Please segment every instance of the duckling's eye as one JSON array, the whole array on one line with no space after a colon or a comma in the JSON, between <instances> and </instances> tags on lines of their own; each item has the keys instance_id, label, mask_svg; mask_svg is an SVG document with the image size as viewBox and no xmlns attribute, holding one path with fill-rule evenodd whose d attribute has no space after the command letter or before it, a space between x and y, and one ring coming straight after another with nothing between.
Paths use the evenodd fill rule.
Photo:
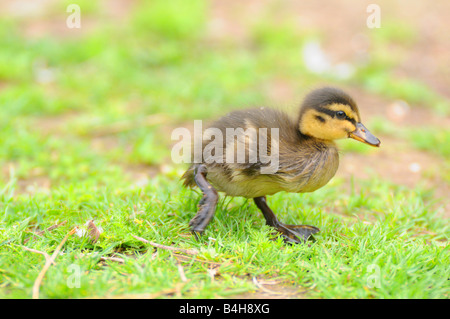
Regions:
<instances>
[{"instance_id":1,"label":"duckling's eye","mask_svg":"<svg viewBox=\"0 0 450 319\"><path fill-rule=\"evenodd\" d=\"M336 117L339 119L345 119L346 117L346 113L343 111L337 111L336 113Z\"/></svg>"}]
</instances>

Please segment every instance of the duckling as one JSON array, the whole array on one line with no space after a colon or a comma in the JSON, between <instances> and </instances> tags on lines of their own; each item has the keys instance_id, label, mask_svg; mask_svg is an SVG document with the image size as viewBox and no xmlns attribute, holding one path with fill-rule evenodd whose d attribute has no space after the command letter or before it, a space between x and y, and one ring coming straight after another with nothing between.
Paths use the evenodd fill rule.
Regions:
<instances>
[{"instance_id":1,"label":"duckling","mask_svg":"<svg viewBox=\"0 0 450 319\"><path fill-rule=\"evenodd\" d=\"M234 111L214 122L210 127L226 135L227 129L242 128L233 139L223 139L223 155L219 153L213 155L221 160L211 161L211 158L204 158L198 163L192 164L182 177L185 186L190 187L198 186L203 193L198 212L189 224L194 234L202 233L214 215L218 199L218 191L230 196L240 196L252 199L265 218L267 225L272 226L283 236L286 242L295 243L307 242L320 228L308 225L288 225L280 222L267 203L266 196L282 191L294 193L312 192L326 185L338 170L339 156L335 140L345 138L351 138L375 147L380 146L380 140L370 133L361 122L360 114L357 105L349 95L338 88L326 87L311 91L303 100L297 119L293 119L282 111L268 108L259 108ZM257 153L261 151L271 155L277 155L277 170L265 174L262 169L267 168L271 161L267 162L261 155L254 161L250 161L252 134L243 136L245 129L254 129L267 138L267 143L256 147ZM244 141L245 161L230 160L236 158L226 156L229 152L237 150L236 141ZM212 140L210 136L203 135L202 147L203 151ZM274 128L278 134L272 133Z\"/></svg>"}]
</instances>

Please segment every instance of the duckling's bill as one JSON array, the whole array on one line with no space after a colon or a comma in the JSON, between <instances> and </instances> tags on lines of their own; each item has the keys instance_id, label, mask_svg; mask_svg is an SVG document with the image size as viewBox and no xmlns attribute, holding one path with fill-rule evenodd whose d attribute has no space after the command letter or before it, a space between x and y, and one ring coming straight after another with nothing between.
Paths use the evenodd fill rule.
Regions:
<instances>
[{"instance_id":1,"label":"duckling's bill","mask_svg":"<svg viewBox=\"0 0 450 319\"><path fill-rule=\"evenodd\" d=\"M349 133L349 137L372 146L379 147L381 143L379 139L372 134L362 123L357 123L356 125L356 129L352 132Z\"/></svg>"}]
</instances>

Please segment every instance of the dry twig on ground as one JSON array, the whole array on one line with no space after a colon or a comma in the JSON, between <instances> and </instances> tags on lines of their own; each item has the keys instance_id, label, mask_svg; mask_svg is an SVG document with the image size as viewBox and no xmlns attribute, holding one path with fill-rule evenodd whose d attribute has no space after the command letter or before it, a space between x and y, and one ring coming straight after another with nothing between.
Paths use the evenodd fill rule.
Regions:
<instances>
[{"instance_id":1,"label":"dry twig on ground","mask_svg":"<svg viewBox=\"0 0 450 319\"><path fill-rule=\"evenodd\" d=\"M125 260L121 258L117 257L101 257L100 260L105 261L112 261L121 263L125 263Z\"/></svg>"},{"instance_id":2,"label":"dry twig on ground","mask_svg":"<svg viewBox=\"0 0 450 319\"><path fill-rule=\"evenodd\" d=\"M138 240L142 242L147 243L157 248L159 248L187 254L192 255L197 255L199 252L197 250L193 249L185 249L168 246L167 246L149 241L143 238L136 236L132 234L133 237Z\"/></svg>"},{"instance_id":3,"label":"dry twig on ground","mask_svg":"<svg viewBox=\"0 0 450 319\"><path fill-rule=\"evenodd\" d=\"M28 251L40 254L44 256L47 263L50 259L51 260L50 256L45 252L37 250L23 246L20 246L24 249ZM50 262L54 264L54 262L52 261Z\"/></svg>"},{"instance_id":4,"label":"dry twig on ground","mask_svg":"<svg viewBox=\"0 0 450 319\"><path fill-rule=\"evenodd\" d=\"M45 264L43 268L36 279L33 286L32 294L32 298L35 299L39 299L39 289L42 281L46 273L50 266L54 261L59 253L59 252L69 236L75 233L77 229L77 227L75 227L67 234L56 248L51 257L51 258L47 259Z\"/></svg>"},{"instance_id":5,"label":"dry twig on ground","mask_svg":"<svg viewBox=\"0 0 450 319\"><path fill-rule=\"evenodd\" d=\"M44 230L35 233L31 233L33 234L31 235L35 237L43 235L44 233L48 231L49 232L67 223L67 221L64 221L58 224L53 225ZM30 237L24 240L24 244L25 244L32 238Z\"/></svg>"}]
</instances>

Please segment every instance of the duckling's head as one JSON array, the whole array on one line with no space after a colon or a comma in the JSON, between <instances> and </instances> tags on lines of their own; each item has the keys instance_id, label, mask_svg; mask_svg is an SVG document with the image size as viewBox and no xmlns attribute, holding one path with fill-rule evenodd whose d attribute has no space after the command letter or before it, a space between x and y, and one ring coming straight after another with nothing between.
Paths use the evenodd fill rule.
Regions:
<instances>
[{"instance_id":1,"label":"duckling's head","mask_svg":"<svg viewBox=\"0 0 450 319\"><path fill-rule=\"evenodd\" d=\"M381 141L367 130L361 122L358 107L352 98L340 89L329 87L324 87L313 91L306 96L301 107L299 119L299 130L304 135L324 140L330 141L349 137L373 146L379 146Z\"/></svg>"}]
</instances>

